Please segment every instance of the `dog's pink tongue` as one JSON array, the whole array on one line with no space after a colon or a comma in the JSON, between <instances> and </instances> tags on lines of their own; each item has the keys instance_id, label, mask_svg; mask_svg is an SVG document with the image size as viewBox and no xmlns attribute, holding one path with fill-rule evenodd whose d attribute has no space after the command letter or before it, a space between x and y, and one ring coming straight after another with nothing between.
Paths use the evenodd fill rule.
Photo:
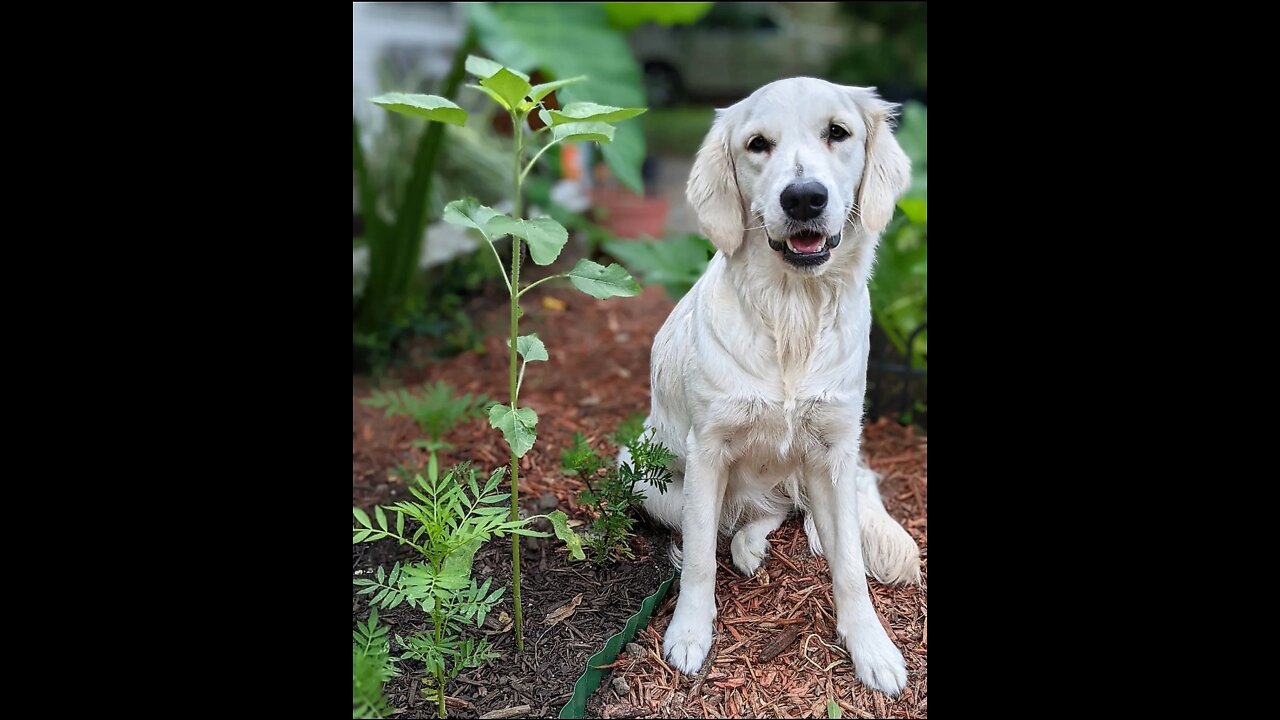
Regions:
<instances>
[{"instance_id":1,"label":"dog's pink tongue","mask_svg":"<svg viewBox=\"0 0 1280 720\"><path fill-rule=\"evenodd\" d=\"M797 252L804 253L810 253L817 252L822 246L824 239L821 237L792 237L790 240L792 245Z\"/></svg>"}]
</instances>

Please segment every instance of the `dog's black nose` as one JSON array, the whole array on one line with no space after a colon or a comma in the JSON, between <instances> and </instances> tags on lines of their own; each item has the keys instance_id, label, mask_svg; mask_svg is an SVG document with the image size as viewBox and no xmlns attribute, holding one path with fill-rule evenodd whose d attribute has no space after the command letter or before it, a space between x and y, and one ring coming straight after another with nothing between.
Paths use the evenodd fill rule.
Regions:
<instances>
[{"instance_id":1,"label":"dog's black nose","mask_svg":"<svg viewBox=\"0 0 1280 720\"><path fill-rule=\"evenodd\" d=\"M788 216L796 220L809 220L819 215L826 206L828 197L826 188L823 184L815 180L809 180L791 183L781 194L781 206Z\"/></svg>"}]
</instances>

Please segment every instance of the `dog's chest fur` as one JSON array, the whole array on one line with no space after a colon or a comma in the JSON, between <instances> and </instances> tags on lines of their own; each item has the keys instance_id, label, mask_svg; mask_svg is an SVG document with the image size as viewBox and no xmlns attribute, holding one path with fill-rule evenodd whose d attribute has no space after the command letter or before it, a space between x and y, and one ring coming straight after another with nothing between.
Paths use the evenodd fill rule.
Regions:
<instances>
[{"instance_id":1,"label":"dog's chest fur","mask_svg":"<svg viewBox=\"0 0 1280 720\"><path fill-rule=\"evenodd\" d=\"M729 332L743 347L729 349L736 367L706 385L710 391L704 395L711 435L722 442L723 459L734 465L744 479L755 479L764 484L775 483L803 465L826 460L838 444L856 442L860 429L865 371L867 326L859 321L858 294L815 283L775 286L763 294L742 293L731 284L723 285L717 304L727 322L754 325L756 333Z\"/></svg>"}]
</instances>

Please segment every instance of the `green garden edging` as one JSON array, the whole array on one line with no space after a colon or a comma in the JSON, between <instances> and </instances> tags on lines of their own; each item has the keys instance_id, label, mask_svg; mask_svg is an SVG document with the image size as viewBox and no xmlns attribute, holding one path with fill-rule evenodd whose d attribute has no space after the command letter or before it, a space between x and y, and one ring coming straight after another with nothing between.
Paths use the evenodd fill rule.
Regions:
<instances>
[{"instance_id":1,"label":"green garden edging","mask_svg":"<svg viewBox=\"0 0 1280 720\"><path fill-rule=\"evenodd\" d=\"M602 678L613 669L599 670L597 666L610 664L615 661L625 644L631 641L639 630L647 625L653 610L666 595L677 576L677 572L673 570L670 576L660 584L655 592L644 600L636 614L630 617L623 630L609 638L602 649L588 659L586 669L575 683L573 696L560 711L558 718L584 718L586 702L599 686Z\"/></svg>"}]
</instances>

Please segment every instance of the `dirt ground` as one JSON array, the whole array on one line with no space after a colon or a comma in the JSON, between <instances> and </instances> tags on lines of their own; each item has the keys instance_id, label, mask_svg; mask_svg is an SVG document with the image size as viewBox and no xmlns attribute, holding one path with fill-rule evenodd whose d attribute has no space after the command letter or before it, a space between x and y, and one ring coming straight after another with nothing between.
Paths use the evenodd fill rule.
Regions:
<instances>
[{"instance_id":1,"label":"dirt ground","mask_svg":"<svg viewBox=\"0 0 1280 720\"><path fill-rule=\"evenodd\" d=\"M836 639L829 573L824 560L810 555L798 517L791 519L771 537L771 552L761 573L751 579L739 576L730 563L727 539L721 542L716 639L702 677L683 677L661 660L661 637L674 610L675 592L656 610L652 623L635 638L648 652L636 660L626 655L591 702L590 710L604 717L825 717L828 700L838 701L846 717L927 717L927 438L911 428L884 420L868 424L863 445L872 468L882 475L881 489L889 512L910 532L921 548L923 585L891 588L869 580L875 607L908 663L908 685L896 699L867 689L856 680L849 657ZM537 332L549 350L550 362L529 364L520 402L538 412L537 444L521 461L521 496L539 509L559 506L572 517L585 518L587 510L573 502L582 484L560 472L560 455L576 430L584 433L597 448L611 449L605 438L627 417L649 410L649 344L674 305L660 287L649 287L637 298L600 301L568 289L543 287L525 297L521 333ZM408 417L388 418L359 402L371 392L367 379L353 377L353 504L362 507L398 500L407 493L402 482L387 475L397 464L423 462L409 443L420 435ZM394 375L409 387L444 379L458 392L480 393L496 399L506 395L505 306L496 305L476 310L481 327L493 330L485 338L484 351L400 368ZM455 446L441 455L442 467L467 459L487 470L505 463L506 445L484 418L464 422L445 438ZM614 687L614 676L626 680L625 694Z\"/></svg>"}]
</instances>

